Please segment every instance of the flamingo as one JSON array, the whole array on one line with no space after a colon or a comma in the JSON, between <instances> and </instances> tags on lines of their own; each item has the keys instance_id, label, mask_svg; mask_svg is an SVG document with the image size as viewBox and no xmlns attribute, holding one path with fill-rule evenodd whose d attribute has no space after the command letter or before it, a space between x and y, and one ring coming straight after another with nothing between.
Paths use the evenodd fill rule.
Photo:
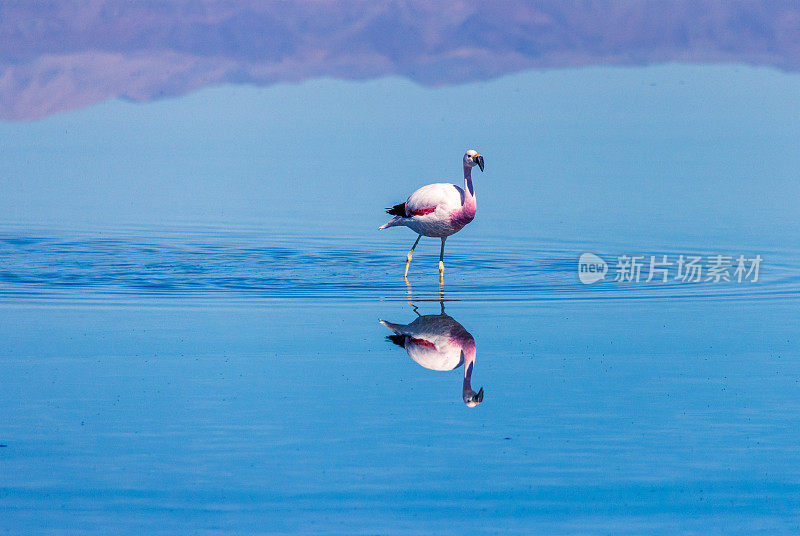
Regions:
<instances>
[{"instance_id":1,"label":"flamingo","mask_svg":"<svg viewBox=\"0 0 800 536\"><path fill-rule=\"evenodd\" d=\"M406 325L378 320L395 334L386 337L389 341L405 349L410 357L420 365L430 370L443 371L453 370L464 364L464 378L462 388L462 398L467 407L475 407L483 401L484 395L482 387L477 393L471 388L471 378L476 356L476 345L473 337L463 326L442 311L441 315L428 315L420 316L411 323Z\"/></svg>"},{"instance_id":2,"label":"flamingo","mask_svg":"<svg viewBox=\"0 0 800 536\"><path fill-rule=\"evenodd\" d=\"M440 283L443 282L444 265L443 260L446 238L460 230L474 219L476 212L476 200L470 172L477 164L482 172L484 168L484 157L470 148L463 156L464 188L448 183L436 183L421 187L409 196L405 203L396 204L386 211L395 217L378 229L382 230L394 226L407 226L419 235L407 255L404 277L406 280L413 253L422 236L441 237L441 246L439 263Z\"/></svg>"}]
</instances>

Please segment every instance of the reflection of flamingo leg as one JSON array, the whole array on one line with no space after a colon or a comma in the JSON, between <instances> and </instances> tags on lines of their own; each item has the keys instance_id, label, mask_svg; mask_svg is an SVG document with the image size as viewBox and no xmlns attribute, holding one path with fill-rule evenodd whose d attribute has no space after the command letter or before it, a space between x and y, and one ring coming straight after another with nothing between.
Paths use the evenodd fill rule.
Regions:
<instances>
[{"instance_id":1,"label":"reflection of flamingo leg","mask_svg":"<svg viewBox=\"0 0 800 536\"><path fill-rule=\"evenodd\" d=\"M418 312L416 307L413 302L413 294L412 287L408 279L406 277L405 279L406 289L407 299L408 299L407 303L413 308L416 314L417 312L417 316L421 316Z\"/></svg>"},{"instance_id":2,"label":"reflection of flamingo leg","mask_svg":"<svg viewBox=\"0 0 800 536\"><path fill-rule=\"evenodd\" d=\"M409 268L410 263L412 259L414 249L415 249L420 240L422 236L421 233L416 240L414 244L411 249L407 255L407 262L405 267L404 278L408 279L407 278L407 275Z\"/></svg>"}]
</instances>

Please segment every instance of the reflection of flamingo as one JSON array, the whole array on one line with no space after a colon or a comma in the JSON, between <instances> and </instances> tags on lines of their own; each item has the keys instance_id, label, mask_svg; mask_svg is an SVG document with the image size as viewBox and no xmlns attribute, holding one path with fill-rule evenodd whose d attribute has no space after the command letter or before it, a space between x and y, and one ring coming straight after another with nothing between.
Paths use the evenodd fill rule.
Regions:
<instances>
[{"instance_id":1,"label":"reflection of flamingo","mask_svg":"<svg viewBox=\"0 0 800 536\"><path fill-rule=\"evenodd\" d=\"M445 183L430 184L417 190L403 203L398 204L387 210L394 218L379 228L382 229L395 226L407 226L419 235L407 256L404 278L407 274L413 253L422 236L437 237L441 238L441 245L439 265L440 281L442 283L444 268L443 257L446 238L457 232L474 219L476 212L476 200L471 177L471 169L477 165L483 172L484 166L483 156L470 149L463 157L464 188Z\"/></svg>"},{"instance_id":2,"label":"reflection of flamingo","mask_svg":"<svg viewBox=\"0 0 800 536\"><path fill-rule=\"evenodd\" d=\"M409 356L420 365L430 370L443 371L453 370L464 364L464 376L462 394L464 403L471 408L483 402L483 387L476 393L471 387L470 382L476 355L476 345L473 337L463 326L442 311L441 315L430 315L420 316L408 325L395 324L382 320L378 321L395 333L386 338L393 343L406 349Z\"/></svg>"}]
</instances>

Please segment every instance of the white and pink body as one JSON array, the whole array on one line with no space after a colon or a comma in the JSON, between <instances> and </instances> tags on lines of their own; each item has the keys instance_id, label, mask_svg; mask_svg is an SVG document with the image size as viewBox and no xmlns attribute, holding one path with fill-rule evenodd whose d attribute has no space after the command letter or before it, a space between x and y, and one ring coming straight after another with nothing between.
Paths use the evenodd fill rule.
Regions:
<instances>
[{"instance_id":1,"label":"white and pink body","mask_svg":"<svg viewBox=\"0 0 800 536\"><path fill-rule=\"evenodd\" d=\"M474 219L477 208L476 198L471 175L472 168L478 166L483 170L483 157L474 150L468 150L463 159L464 188L448 183L435 183L420 188L410 195L405 203L398 204L386 211L396 216L378 229L384 229L396 226L406 226L420 235L408 255L406 269L407 273L412 254L421 236L438 237L442 239L442 247L440 257L440 275L443 271L443 255L445 238L460 230Z\"/></svg>"},{"instance_id":2,"label":"white and pink body","mask_svg":"<svg viewBox=\"0 0 800 536\"><path fill-rule=\"evenodd\" d=\"M464 365L464 378L462 386L462 396L464 403L473 408L483 401L483 388L477 394L471 387L471 378L476 356L476 347L474 339L466 329L451 317L445 314L420 316L408 325L394 324L380 319L380 323L390 329L395 335L388 337L393 343L403 347L414 361L425 368L437 371L450 371Z\"/></svg>"},{"instance_id":3,"label":"white and pink body","mask_svg":"<svg viewBox=\"0 0 800 536\"><path fill-rule=\"evenodd\" d=\"M474 219L477 208L476 201L470 178L467 190L452 184L444 183L437 183L424 186L413 193L404 204L406 216L396 216L384 225L380 229L396 226L406 226L421 235L431 237L447 237L457 232Z\"/></svg>"}]
</instances>

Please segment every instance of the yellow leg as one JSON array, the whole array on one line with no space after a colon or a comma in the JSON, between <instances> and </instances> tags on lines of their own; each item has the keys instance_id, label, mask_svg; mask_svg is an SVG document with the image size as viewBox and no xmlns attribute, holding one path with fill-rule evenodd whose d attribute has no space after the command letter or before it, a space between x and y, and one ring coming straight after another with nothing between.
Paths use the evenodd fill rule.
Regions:
<instances>
[{"instance_id":1,"label":"yellow leg","mask_svg":"<svg viewBox=\"0 0 800 536\"><path fill-rule=\"evenodd\" d=\"M440 279L440 285L443 284L444 263L443 262L444 249L446 237L442 237L442 243L440 253L439 267Z\"/></svg>"},{"instance_id":2,"label":"yellow leg","mask_svg":"<svg viewBox=\"0 0 800 536\"><path fill-rule=\"evenodd\" d=\"M407 279L407 276L411 260L412 260L413 252L420 240L422 235L419 235L411 249L408 253L407 256L407 260L404 273L404 279L408 280Z\"/></svg>"}]
</instances>

